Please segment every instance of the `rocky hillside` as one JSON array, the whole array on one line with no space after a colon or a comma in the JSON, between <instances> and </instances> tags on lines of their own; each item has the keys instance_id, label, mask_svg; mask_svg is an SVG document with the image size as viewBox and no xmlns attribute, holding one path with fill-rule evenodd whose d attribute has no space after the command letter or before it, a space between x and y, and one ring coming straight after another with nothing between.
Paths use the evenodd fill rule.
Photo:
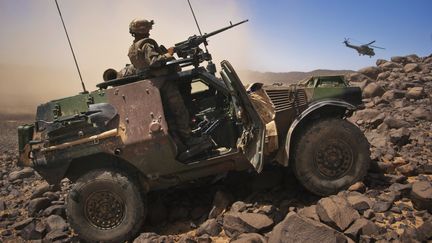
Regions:
<instances>
[{"instance_id":1,"label":"rocky hillside","mask_svg":"<svg viewBox=\"0 0 432 243\"><path fill-rule=\"evenodd\" d=\"M300 187L291 174L287 175L279 168L268 168L259 175L240 173L229 174L222 180L207 186L197 185L189 188L167 190L150 194L148 200L151 207L141 234L132 242L320 242L425 242L432 239L432 56L420 58L414 55L403 57L394 57L390 60L377 60L377 66L364 68L347 76L351 83L363 89L365 107L349 119L364 131L371 145L371 167L364 181L354 184L348 189L330 197L320 198L312 195ZM1 122L0 157L0 241L11 242L42 239L46 242L80 242L69 226L65 214L64 200L71 183L64 179L60 188L49 186L34 170L16 167L16 140L15 127L19 123L5 119Z\"/></svg>"},{"instance_id":2,"label":"rocky hillside","mask_svg":"<svg viewBox=\"0 0 432 243\"><path fill-rule=\"evenodd\" d=\"M349 70L333 70L319 69L307 72L300 72L296 71L290 72L262 72L247 70L240 70L239 75L242 80L243 84L258 82L266 84L271 85L275 83L287 85L285 84L291 84L312 76L327 75L341 75L353 73L355 71Z\"/></svg>"}]
</instances>

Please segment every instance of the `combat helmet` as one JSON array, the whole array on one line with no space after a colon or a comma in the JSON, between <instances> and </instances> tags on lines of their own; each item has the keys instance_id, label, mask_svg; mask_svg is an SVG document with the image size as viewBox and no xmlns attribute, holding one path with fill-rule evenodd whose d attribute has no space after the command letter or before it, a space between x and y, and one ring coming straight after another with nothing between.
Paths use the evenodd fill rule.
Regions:
<instances>
[{"instance_id":1,"label":"combat helmet","mask_svg":"<svg viewBox=\"0 0 432 243\"><path fill-rule=\"evenodd\" d=\"M149 21L144 19L133 19L129 26L129 31L132 35L137 34L145 34L149 33L150 29L152 29L152 25L154 24L154 21L152 20Z\"/></svg>"}]
</instances>

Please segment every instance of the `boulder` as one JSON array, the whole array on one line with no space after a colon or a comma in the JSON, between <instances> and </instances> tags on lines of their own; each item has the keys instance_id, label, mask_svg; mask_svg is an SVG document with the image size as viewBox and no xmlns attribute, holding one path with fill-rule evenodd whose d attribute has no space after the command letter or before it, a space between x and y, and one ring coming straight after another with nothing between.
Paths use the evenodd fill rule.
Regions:
<instances>
[{"instance_id":1,"label":"boulder","mask_svg":"<svg viewBox=\"0 0 432 243\"><path fill-rule=\"evenodd\" d=\"M416 208L420 210L428 210L429 213L432 213L432 183L428 181L418 181L420 182L415 182L412 186L410 197L415 207Z\"/></svg>"},{"instance_id":2,"label":"boulder","mask_svg":"<svg viewBox=\"0 0 432 243\"><path fill-rule=\"evenodd\" d=\"M381 66L380 64L380 68L382 68L384 70L391 70L395 68L403 68L403 65L400 64L392 61L391 62L387 62L382 64Z\"/></svg>"},{"instance_id":3,"label":"boulder","mask_svg":"<svg viewBox=\"0 0 432 243\"><path fill-rule=\"evenodd\" d=\"M419 64L415 63L409 63L404 66L404 71L405 73L416 72L420 71L420 69L421 69Z\"/></svg>"},{"instance_id":4,"label":"boulder","mask_svg":"<svg viewBox=\"0 0 432 243\"><path fill-rule=\"evenodd\" d=\"M379 85L375 83L369 83L363 90L363 97L366 98L380 97L384 94L385 90Z\"/></svg>"},{"instance_id":5,"label":"boulder","mask_svg":"<svg viewBox=\"0 0 432 243\"><path fill-rule=\"evenodd\" d=\"M268 243L283 243L310 242L314 243L319 242L337 242L335 243L344 242L348 242L348 239L343 234L324 224L317 221L300 216L294 212L290 212L283 221L276 225L273 230L269 235Z\"/></svg>"},{"instance_id":6,"label":"boulder","mask_svg":"<svg viewBox=\"0 0 432 243\"><path fill-rule=\"evenodd\" d=\"M361 235L366 235L371 236L380 234L379 233L379 228L376 224L369 220L364 218L360 218L355 221L344 233L353 240L357 242L359 241L360 234Z\"/></svg>"},{"instance_id":7,"label":"boulder","mask_svg":"<svg viewBox=\"0 0 432 243\"><path fill-rule=\"evenodd\" d=\"M390 71L388 71L380 73L377 77L377 80L386 80L390 75Z\"/></svg>"},{"instance_id":8,"label":"boulder","mask_svg":"<svg viewBox=\"0 0 432 243\"><path fill-rule=\"evenodd\" d=\"M43 183L35 188L30 198L31 199L37 198L42 196L44 193L49 191L52 190L52 186L51 186L46 182Z\"/></svg>"},{"instance_id":9,"label":"boulder","mask_svg":"<svg viewBox=\"0 0 432 243\"><path fill-rule=\"evenodd\" d=\"M14 171L9 174L9 180L12 181L19 179L22 179L30 177L34 174L34 170L32 168L28 167L27 167L23 169L18 171Z\"/></svg>"},{"instance_id":10,"label":"boulder","mask_svg":"<svg viewBox=\"0 0 432 243\"><path fill-rule=\"evenodd\" d=\"M402 56L393 56L395 57L391 57L391 61L395 63L404 64L407 62L407 58Z\"/></svg>"},{"instance_id":11,"label":"boulder","mask_svg":"<svg viewBox=\"0 0 432 243\"><path fill-rule=\"evenodd\" d=\"M389 61L386 60L384 59L377 59L376 64L376 66L379 66Z\"/></svg>"},{"instance_id":12,"label":"boulder","mask_svg":"<svg viewBox=\"0 0 432 243\"><path fill-rule=\"evenodd\" d=\"M39 240L43 238L46 232L46 227L42 223L38 222L39 223L31 222L19 232L19 235L25 240Z\"/></svg>"},{"instance_id":13,"label":"boulder","mask_svg":"<svg viewBox=\"0 0 432 243\"><path fill-rule=\"evenodd\" d=\"M402 146L408 143L410 138L410 132L407 128L403 127L395 130L391 130L389 134L389 141L395 145L400 146Z\"/></svg>"},{"instance_id":14,"label":"boulder","mask_svg":"<svg viewBox=\"0 0 432 243\"><path fill-rule=\"evenodd\" d=\"M424 88L422 87L414 87L409 89L405 96L408 99L415 99L415 100L424 98L426 94L425 95Z\"/></svg>"},{"instance_id":15,"label":"boulder","mask_svg":"<svg viewBox=\"0 0 432 243\"><path fill-rule=\"evenodd\" d=\"M232 239L231 239L230 243L267 243L267 239L261 235L256 233L244 233L246 234L241 234L236 237Z\"/></svg>"},{"instance_id":16,"label":"boulder","mask_svg":"<svg viewBox=\"0 0 432 243\"><path fill-rule=\"evenodd\" d=\"M405 91L401 90L388 90L382 95L382 99L389 101L391 101L395 99L400 99L405 97L406 93Z\"/></svg>"},{"instance_id":17,"label":"boulder","mask_svg":"<svg viewBox=\"0 0 432 243\"><path fill-rule=\"evenodd\" d=\"M357 83L365 81L370 82L374 81L368 77L367 76L363 74L358 72L354 72L346 75L346 79L350 82L354 82Z\"/></svg>"},{"instance_id":18,"label":"boulder","mask_svg":"<svg viewBox=\"0 0 432 243\"><path fill-rule=\"evenodd\" d=\"M375 205L374 203L372 210L373 208L374 213L380 213L388 211L392 205L392 203L387 201L377 201L376 203L375 201Z\"/></svg>"},{"instance_id":19,"label":"boulder","mask_svg":"<svg viewBox=\"0 0 432 243\"><path fill-rule=\"evenodd\" d=\"M56 231L54 230L65 231L68 227L68 225L65 220L61 217L57 215L52 215L45 219L45 222L47 226L48 231Z\"/></svg>"},{"instance_id":20,"label":"boulder","mask_svg":"<svg viewBox=\"0 0 432 243\"><path fill-rule=\"evenodd\" d=\"M422 60L418 57L419 56L415 54L412 54L405 56L407 62L412 63L417 63L421 61Z\"/></svg>"},{"instance_id":21,"label":"boulder","mask_svg":"<svg viewBox=\"0 0 432 243\"><path fill-rule=\"evenodd\" d=\"M272 219L267 216L262 214L252 213L228 213L224 215L223 222L223 228L225 232L228 236L233 237L243 233L253 233L262 232L269 229L274 223Z\"/></svg>"},{"instance_id":22,"label":"boulder","mask_svg":"<svg viewBox=\"0 0 432 243\"><path fill-rule=\"evenodd\" d=\"M40 198L37 198L30 201L28 205L28 213L32 216L33 216L41 210L46 208L50 205L50 201L48 198L44 197Z\"/></svg>"},{"instance_id":23,"label":"boulder","mask_svg":"<svg viewBox=\"0 0 432 243\"><path fill-rule=\"evenodd\" d=\"M312 219L316 221L318 221L320 220L318 215L316 211L316 205L311 205L311 206L303 208L298 211L298 215Z\"/></svg>"},{"instance_id":24,"label":"boulder","mask_svg":"<svg viewBox=\"0 0 432 243\"><path fill-rule=\"evenodd\" d=\"M374 66L370 66L368 67L363 68L359 70L358 69L358 73L360 73L372 79L372 80L376 80L377 77L381 70L378 67Z\"/></svg>"},{"instance_id":25,"label":"boulder","mask_svg":"<svg viewBox=\"0 0 432 243\"><path fill-rule=\"evenodd\" d=\"M361 217L358 213L348 202L344 197L340 196L331 196L329 197L320 199L318 202L316 207L317 213L322 222L338 230L342 231L346 229L352 222Z\"/></svg>"},{"instance_id":26,"label":"boulder","mask_svg":"<svg viewBox=\"0 0 432 243\"><path fill-rule=\"evenodd\" d=\"M404 127L408 127L409 125L410 124L402 120L389 116L388 117L384 119L384 123L389 127L387 128L394 128L398 129Z\"/></svg>"},{"instance_id":27,"label":"boulder","mask_svg":"<svg viewBox=\"0 0 432 243\"><path fill-rule=\"evenodd\" d=\"M351 194L347 195L347 201L349 202L352 207L358 211L362 212L373 207L373 202L366 196L360 193L349 193Z\"/></svg>"},{"instance_id":28,"label":"boulder","mask_svg":"<svg viewBox=\"0 0 432 243\"><path fill-rule=\"evenodd\" d=\"M68 233L64 231L60 230L54 230L49 232L48 232L45 237L44 240L47 240L47 242L61 242L68 237Z\"/></svg>"},{"instance_id":29,"label":"boulder","mask_svg":"<svg viewBox=\"0 0 432 243\"><path fill-rule=\"evenodd\" d=\"M200 226L196 231L196 235L199 236L206 234L212 236L218 236L222 229L220 225L217 223L216 219L209 219L202 224Z\"/></svg>"}]
</instances>

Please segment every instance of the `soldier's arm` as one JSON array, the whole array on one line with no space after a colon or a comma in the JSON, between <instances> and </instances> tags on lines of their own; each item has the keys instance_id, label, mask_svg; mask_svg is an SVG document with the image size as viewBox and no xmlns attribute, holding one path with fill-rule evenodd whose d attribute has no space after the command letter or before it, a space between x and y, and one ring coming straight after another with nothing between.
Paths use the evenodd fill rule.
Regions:
<instances>
[{"instance_id":1,"label":"soldier's arm","mask_svg":"<svg viewBox=\"0 0 432 243\"><path fill-rule=\"evenodd\" d=\"M173 57L172 55L168 53L164 54L159 54L156 50L154 46L148 43L145 43L142 49L145 52L143 53L148 62L150 67L160 67L164 65L165 65L166 62L173 59Z\"/></svg>"}]
</instances>

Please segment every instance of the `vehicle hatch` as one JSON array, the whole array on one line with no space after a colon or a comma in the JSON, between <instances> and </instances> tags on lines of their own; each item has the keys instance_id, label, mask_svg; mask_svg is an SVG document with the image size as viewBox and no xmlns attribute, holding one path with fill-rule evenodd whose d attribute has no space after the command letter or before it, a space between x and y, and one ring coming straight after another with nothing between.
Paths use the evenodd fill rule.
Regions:
<instances>
[{"instance_id":1,"label":"vehicle hatch","mask_svg":"<svg viewBox=\"0 0 432 243\"><path fill-rule=\"evenodd\" d=\"M253 106L244 87L234 69L228 61L224 60L221 64L222 69L220 73L222 78L226 85L231 95L232 100L236 113L237 118L243 122L243 132L237 143L237 147L239 147L249 161L254 167L257 172L261 172L263 165L263 153L265 133L265 126L259 115Z\"/></svg>"}]
</instances>

